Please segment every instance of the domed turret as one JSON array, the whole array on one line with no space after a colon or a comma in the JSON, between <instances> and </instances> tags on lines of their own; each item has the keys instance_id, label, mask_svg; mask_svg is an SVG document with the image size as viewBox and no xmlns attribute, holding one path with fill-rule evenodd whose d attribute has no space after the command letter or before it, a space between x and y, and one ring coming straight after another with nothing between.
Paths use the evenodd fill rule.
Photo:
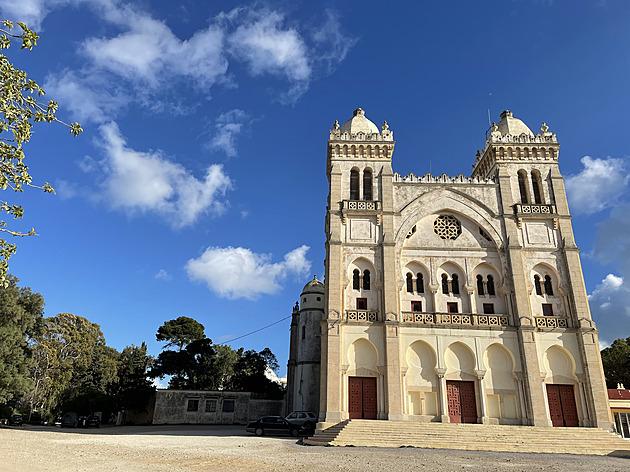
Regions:
<instances>
[{"instance_id":1,"label":"domed turret","mask_svg":"<svg viewBox=\"0 0 630 472\"><path fill-rule=\"evenodd\" d=\"M512 112L508 110L504 110L500 116L501 120L497 124L498 131L504 136L508 134L512 136L519 136L523 134L530 136L534 136L534 135L524 122L517 118L514 118Z\"/></svg>"},{"instance_id":2,"label":"domed turret","mask_svg":"<svg viewBox=\"0 0 630 472\"><path fill-rule=\"evenodd\" d=\"M354 134L361 132L367 134L379 133L379 129L375 124L365 117L365 113L363 109L357 108L353 113L354 117L344 123L341 127L341 133L345 133Z\"/></svg>"},{"instance_id":3,"label":"domed turret","mask_svg":"<svg viewBox=\"0 0 630 472\"><path fill-rule=\"evenodd\" d=\"M314 279L310 281L305 285L303 289L302 294L315 293L324 293L324 284L320 281L317 278L317 277L315 273L314 278Z\"/></svg>"}]
</instances>

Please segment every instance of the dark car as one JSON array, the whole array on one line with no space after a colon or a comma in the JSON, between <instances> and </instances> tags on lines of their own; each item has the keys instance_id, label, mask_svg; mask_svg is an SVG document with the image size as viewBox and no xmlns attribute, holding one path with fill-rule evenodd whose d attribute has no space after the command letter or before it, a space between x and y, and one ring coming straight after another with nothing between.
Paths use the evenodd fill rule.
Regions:
<instances>
[{"instance_id":1,"label":"dark car","mask_svg":"<svg viewBox=\"0 0 630 472\"><path fill-rule=\"evenodd\" d=\"M61 422L61 427L75 427L75 429L78 425L78 418L79 420L78 414L73 412L69 412L64 414Z\"/></svg>"},{"instance_id":2,"label":"dark car","mask_svg":"<svg viewBox=\"0 0 630 472\"><path fill-rule=\"evenodd\" d=\"M89 417L88 415L86 422L85 427L89 428L90 427L94 427L99 428L101 423L101 420L99 416L94 415L90 415Z\"/></svg>"},{"instance_id":3,"label":"dark car","mask_svg":"<svg viewBox=\"0 0 630 472\"><path fill-rule=\"evenodd\" d=\"M22 426L23 424L23 419L22 415L18 414L12 414L9 423L11 425L18 426Z\"/></svg>"},{"instance_id":4,"label":"dark car","mask_svg":"<svg viewBox=\"0 0 630 472\"><path fill-rule=\"evenodd\" d=\"M300 435L304 430L301 426L292 424L285 419L279 416L264 416L253 422L248 423L246 429L248 432L252 432L259 436L267 434L278 434L296 436Z\"/></svg>"}]
</instances>

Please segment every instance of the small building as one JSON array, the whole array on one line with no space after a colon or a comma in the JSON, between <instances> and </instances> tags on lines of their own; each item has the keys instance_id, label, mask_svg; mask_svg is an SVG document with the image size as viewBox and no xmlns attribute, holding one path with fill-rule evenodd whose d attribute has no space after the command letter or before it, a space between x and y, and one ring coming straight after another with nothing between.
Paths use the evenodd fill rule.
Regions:
<instances>
[{"instance_id":1,"label":"small building","mask_svg":"<svg viewBox=\"0 0 630 472\"><path fill-rule=\"evenodd\" d=\"M260 398L259 394L248 392L204 391L157 389L156 394L155 408L153 418L153 424L244 424L261 416L272 415L283 415L285 407L285 400L272 400Z\"/></svg>"},{"instance_id":2,"label":"small building","mask_svg":"<svg viewBox=\"0 0 630 472\"><path fill-rule=\"evenodd\" d=\"M617 389L608 389L608 397L610 406L617 432L624 438L630 438L630 390L624 388L624 384L618 384Z\"/></svg>"}]
</instances>

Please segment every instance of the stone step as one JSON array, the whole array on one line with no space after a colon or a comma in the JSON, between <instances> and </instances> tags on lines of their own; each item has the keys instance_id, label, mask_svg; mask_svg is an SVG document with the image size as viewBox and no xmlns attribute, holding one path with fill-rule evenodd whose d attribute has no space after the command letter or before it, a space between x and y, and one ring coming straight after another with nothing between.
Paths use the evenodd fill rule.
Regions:
<instances>
[{"instance_id":1,"label":"stone step","mask_svg":"<svg viewBox=\"0 0 630 472\"><path fill-rule=\"evenodd\" d=\"M422 423L369 420L348 420L323 430L318 430L312 438L305 438L304 443L312 445L390 447L413 447L470 450L564 453L579 454L608 454L613 453L630 456L630 443L607 431L596 428L562 428L498 425Z\"/></svg>"}]
</instances>

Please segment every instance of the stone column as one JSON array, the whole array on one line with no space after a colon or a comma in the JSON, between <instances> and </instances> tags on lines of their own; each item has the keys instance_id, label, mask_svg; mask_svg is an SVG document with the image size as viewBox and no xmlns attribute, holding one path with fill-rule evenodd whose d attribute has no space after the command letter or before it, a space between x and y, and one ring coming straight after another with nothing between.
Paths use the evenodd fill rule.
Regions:
<instances>
[{"instance_id":1,"label":"stone column","mask_svg":"<svg viewBox=\"0 0 630 472\"><path fill-rule=\"evenodd\" d=\"M478 381L479 388L480 408L480 413L479 418L483 424L488 423L487 411L485 389L483 383L483 379L486 373L486 370L475 370L474 372L477 377Z\"/></svg>"},{"instance_id":2,"label":"stone column","mask_svg":"<svg viewBox=\"0 0 630 472\"><path fill-rule=\"evenodd\" d=\"M445 377L446 369L444 368L436 368L435 371L438 377L439 381L439 392L441 423L450 423L450 418L448 412L447 394L446 381Z\"/></svg>"}]
</instances>

